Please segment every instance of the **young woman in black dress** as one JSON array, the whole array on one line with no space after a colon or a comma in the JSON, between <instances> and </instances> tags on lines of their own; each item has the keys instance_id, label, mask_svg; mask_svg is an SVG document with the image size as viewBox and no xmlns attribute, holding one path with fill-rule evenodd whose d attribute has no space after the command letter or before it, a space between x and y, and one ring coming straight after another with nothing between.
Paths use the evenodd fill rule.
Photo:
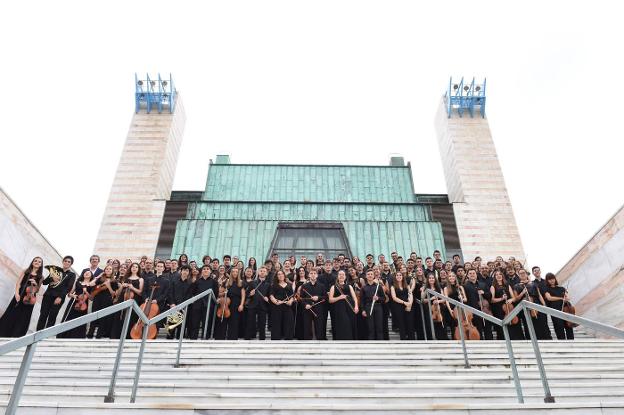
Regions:
<instances>
[{"instance_id":1,"label":"young woman in black dress","mask_svg":"<svg viewBox=\"0 0 624 415\"><path fill-rule=\"evenodd\" d=\"M244 308L245 292L238 268L232 268L228 277L221 286L224 286L229 300L229 312L230 316L228 318L224 317L223 319L217 318L215 325L214 338L218 340L234 340L238 339L239 331L239 323L242 312Z\"/></svg>"},{"instance_id":2,"label":"young woman in black dress","mask_svg":"<svg viewBox=\"0 0 624 415\"><path fill-rule=\"evenodd\" d=\"M559 286L555 275L551 273L547 273L546 278L546 282L548 286L545 295L545 299L548 307L562 311L564 306L564 302L569 302L567 291L564 287ZM551 316L551 318L556 335L558 340L574 340L573 328L566 325L564 320Z\"/></svg>"},{"instance_id":3,"label":"young woman in black dress","mask_svg":"<svg viewBox=\"0 0 624 415\"><path fill-rule=\"evenodd\" d=\"M415 335L418 340L425 340L425 327L427 324L427 319L428 315L424 313L424 307L421 307L420 300L421 302L421 288L426 285L423 269L420 267L416 267L414 273L414 277L409 280L406 277L406 281L414 296L414 304L412 305ZM420 301L416 301L417 298Z\"/></svg>"},{"instance_id":4,"label":"young woman in black dress","mask_svg":"<svg viewBox=\"0 0 624 415\"><path fill-rule=\"evenodd\" d=\"M291 307L294 301L292 284L287 281L286 276L282 269L276 272L270 291L269 297L272 304L270 319L271 319L271 340L290 340L293 338L294 326L294 321Z\"/></svg>"},{"instance_id":5,"label":"young woman in black dress","mask_svg":"<svg viewBox=\"0 0 624 415\"><path fill-rule=\"evenodd\" d=\"M0 337L19 337L23 336L27 333L33 310L35 304L25 303L24 298L28 287L35 295L39 290L43 278L42 274L43 270L43 261L41 257L34 257L26 270L21 275L16 282L14 295L11 301L8 305L3 315L0 319Z\"/></svg>"},{"instance_id":6,"label":"young woman in black dress","mask_svg":"<svg viewBox=\"0 0 624 415\"><path fill-rule=\"evenodd\" d=\"M361 279L356 269L357 265L354 267L349 267L347 270L347 277L349 285L353 288L357 301L358 305L360 306L357 315L355 316L354 339L364 340L368 338L367 331L366 323L362 315L361 298L361 288L365 283L363 279ZM364 267L361 265L362 269Z\"/></svg>"},{"instance_id":7,"label":"young woman in black dress","mask_svg":"<svg viewBox=\"0 0 624 415\"><path fill-rule=\"evenodd\" d=\"M68 295L71 299L68 304L68 308L66 311L63 322L72 320L85 315L88 313L89 297L93 287L90 283L94 279L90 270L86 270L79 279L78 278L74 286ZM57 337L70 338L86 338L87 326L86 324L68 331Z\"/></svg>"},{"instance_id":8,"label":"young woman in black dress","mask_svg":"<svg viewBox=\"0 0 624 415\"><path fill-rule=\"evenodd\" d=\"M414 320L412 311L413 307L413 295L412 295L402 272L397 272L394 277L393 282L390 289L392 317L395 321L395 325L398 327L401 340L414 340Z\"/></svg>"},{"instance_id":9,"label":"young woman in black dress","mask_svg":"<svg viewBox=\"0 0 624 415\"><path fill-rule=\"evenodd\" d=\"M460 285L458 280L456 274L452 272L447 272L447 283L443 290L444 295L456 301L461 302L467 298L463 286ZM446 305L445 321L453 334L455 328L459 324L455 317L454 312L456 306L447 302Z\"/></svg>"},{"instance_id":10,"label":"young woman in black dress","mask_svg":"<svg viewBox=\"0 0 624 415\"><path fill-rule=\"evenodd\" d=\"M429 300L426 291L428 289L442 294L442 289L434 273L430 272L426 278L426 284L421 291L421 299L426 317L425 331L428 339L433 339L430 324L431 318L433 317L435 340L449 340L446 330L442 311L446 306L446 301L430 295L431 304L429 304ZM430 317L430 312L433 316ZM431 312L429 309L431 305Z\"/></svg>"},{"instance_id":11,"label":"young woman in black dress","mask_svg":"<svg viewBox=\"0 0 624 415\"><path fill-rule=\"evenodd\" d=\"M336 321L332 321L332 327L335 323L335 336L334 340L353 340L355 317L359 310L356 296L352 286L347 284L345 270L339 270L335 285L331 286L329 293L329 302L334 306L334 317Z\"/></svg>"},{"instance_id":12,"label":"young woman in black dress","mask_svg":"<svg viewBox=\"0 0 624 415\"><path fill-rule=\"evenodd\" d=\"M295 296L295 300L293 308L294 318L294 338L299 340L303 340L304 336L303 316L304 308L303 303L299 301L300 295L301 297L300 289L307 281L307 273L305 267L300 267L296 269L295 274L294 280L292 284L293 291L296 295Z\"/></svg>"},{"instance_id":13,"label":"young woman in black dress","mask_svg":"<svg viewBox=\"0 0 624 415\"><path fill-rule=\"evenodd\" d=\"M138 263L132 263L125 274L124 281L119 288L121 291L121 301L125 301L127 299L133 299L140 307L143 303L144 280L140 275L140 267ZM130 338L130 331L137 321L138 317L136 313L132 313L129 320L128 331L126 334L126 338ZM122 314L120 323L123 325L123 320L126 316Z\"/></svg>"},{"instance_id":14,"label":"young woman in black dress","mask_svg":"<svg viewBox=\"0 0 624 415\"><path fill-rule=\"evenodd\" d=\"M503 304L506 303L513 304L514 295L511 287L509 286L501 269L496 269L493 274L493 280L491 288L490 286L491 300L491 307L493 316L502 320L505 318L505 313L503 309ZM495 324L493 328L497 335L497 340L504 340L504 334L502 328Z\"/></svg>"},{"instance_id":15,"label":"young woman in black dress","mask_svg":"<svg viewBox=\"0 0 624 415\"><path fill-rule=\"evenodd\" d=\"M98 288L102 290L98 293L96 293L92 303L92 312L98 311L112 305L118 285L117 281L114 278L113 269L112 265L107 265L99 277L89 283L94 287L93 292L98 291ZM107 316L91 322L87 336L87 338L93 338L97 327L97 333L96 338L110 337L112 322L112 316Z\"/></svg>"},{"instance_id":16,"label":"young woman in black dress","mask_svg":"<svg viewBox=\"0 0 624 415\"><path fill-rule=\"evenodd\" d=\"M243 286L245 293L245 298L243 310L241 317L239 321L239 330L238 332L239 338L244 338L247 325L248 325L247 321L249 317L249 311L248 307L250 303L251 299L249 294L253 289L255 273L251 267L247 267L244 271Z\"/></svg>"}]
</instances>

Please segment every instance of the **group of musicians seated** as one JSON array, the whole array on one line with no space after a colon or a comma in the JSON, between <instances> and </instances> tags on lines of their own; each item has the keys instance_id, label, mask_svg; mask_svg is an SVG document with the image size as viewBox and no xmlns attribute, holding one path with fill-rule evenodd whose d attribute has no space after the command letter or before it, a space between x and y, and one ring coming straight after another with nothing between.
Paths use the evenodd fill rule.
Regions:
<instances>
[{"instance_id":1,"label":"group of musicians seated","mask_svg":"<svg viewBox=\"0 0 624 415\"><path fill-rule=\"evenodd\" d=\"M208 295L190 305L175 324L161 324L151 328L154 337L160 327L168 337L231 339L265 339L267 326L272 340L307 339L326 340L329 319L331 338L335 340L388 340L390 331L397 332L401 340L448 339L463 335L469 339L504 339L503 328L481 317L456 310L455 304L427 294L426 288L502 319L522 300L562 310L570 304L567 293L550 272L544 279L537 265L529 272L513 257L486 262L477 257L471 262L461 263L459 255L444 263L438 250L432 256L423 259L413 251L407 260L393 252L388 262L383 254L375 258L371 253L362 261L356 257L351 260L343 255L327 260L320 254L314 259L290 257L281 263L276 253L261 265L252 257L246 265L236 257L224 256L222 260L205 256L200 265L184 256L166 261L144 257L138 262L109 260L104 268L99 268L100 258L94 254L90 259L90 267L84 269L77 278L72 269L73 257L64 257L62 266L44 265L41 257L35 257L15 285L15 294L0 320L0 337L19 337L27 333L38 291L44 286L37 326L38 330L94 312L131 298L142 306L145 313L153 316L209 289L216 295L216 302ZM140 339L143 329L136 313L132 312L126 333L122 333L125 313L119 312L59 335L68 338L118 338L122 335ZM531 319L538 339L552 339L546 315L532 310ZM508 330L510 339L529 339L529 329L524 313L520 313ZM573 339L573 329L568 322L551 317L557 339ZM58 316L65 302L64 314ZM43 278L44 267L49 275Z\"/></svg>"}]
</instances>

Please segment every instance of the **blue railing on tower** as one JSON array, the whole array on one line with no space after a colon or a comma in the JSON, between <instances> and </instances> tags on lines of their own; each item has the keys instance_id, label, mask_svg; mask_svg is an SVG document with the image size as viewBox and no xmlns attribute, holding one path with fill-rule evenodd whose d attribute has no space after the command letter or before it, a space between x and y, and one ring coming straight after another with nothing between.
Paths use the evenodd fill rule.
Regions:
<instances>
[{"instance_id":1,"label":"blue railing on tower","mask_svg":"<svg viewBox=\"0 0 624 415\"><path fill-rule=\"evenodd\" d=\"M486 79L484 78L482 83L475 83L475 78L473 77L471 82L465 81L463 76L459 82L455 81L450 77L448 90L445 94L445 99L447 107L448 118L450 119L454 108L461 118L467 109L471 117L474 117L475 110L478 110L483 118L485 117L486 92Z\"/></svg>"},{"instance_id":2,"label":"blue railing on tower","mask_svg":"<svg viewBox=\"0 0 624 415\"><path fill-rule=\"evenodd\" d=\"M173 114L177 92L175 88L171 74L169 74L169 78L163 79L159 73L157 78L150 78L148 73L145 79L140 79L135 72L135 112L138 113L141 109L145 109L148 114L154 107L160 113L167 109Z\"/></svg>"}]
</instances>

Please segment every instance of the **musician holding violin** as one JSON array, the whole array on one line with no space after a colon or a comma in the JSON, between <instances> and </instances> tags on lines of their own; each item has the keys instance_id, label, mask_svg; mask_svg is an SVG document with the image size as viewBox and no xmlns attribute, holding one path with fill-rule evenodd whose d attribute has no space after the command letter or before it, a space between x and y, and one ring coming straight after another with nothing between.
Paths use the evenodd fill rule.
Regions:
<instances>
[{"instance_id":1,"label":"musician holding violin","mask_svg":"<svg viewBox=\"0 0 624 415\"><path fill-rule=\"evenodd\" d=\"M271 340L292 340L294 333L294 322L293 313L291 307L294 301L294 295L291 282L289 283L283 270L278 270L275 275L271 288L269 298L272 304L271 315Z\"/></svg>"},{"instance_id":2,"label":"musician holding violin","mask_svg":"<svg viewBox=\"0 0 624 415\"><path fill-rule=\"evenodd\" d=\"M558 282L555 275L551 273L547 273L545 278L548 286L545 293L546 302L548 307L561 311L575 313L571 310L566 310L566 306L571 308L570 300L567 291L564 287L559 286ZM573 327L564 320L551 316L551 318L557 339L562 340L574 340Z\"/></svg>"},{"instance_id":3,"label":"musician holding violin","mask_svg":"<svg viewBox=\"0 0 624 415\"><path fill-rule=\"evenodd\" d=\"M141 276L141 271L139 263L132 263L127 270L122 282L118 289L118 296L121 301L133 300L140 306L143 302L144 280ZM130 338L130 331L138 319L137 313L132 313L130 317L126 338ZM119 330L120 333L123 326L123 320L125 316L121 312L118 318Z\"/></svg>"},{"instance_id":4,"label":"musician holding violin","mask_svg":"<svg viewBox=\"0 0 624 415\"><path fill-rule=\"evenodd\" d=\"M36 295L40 288L43 278L43 261L41 257L34 257L28 267L20 276L16 282L14 296L0 319L0 337L21 337L27 333L36 300Z\"/></svg>"},{"instance_id":5,"label":"musician holding violin","mask_svg":"<svg viewBox=\"0 0 624 415\"><path fill-rule=\"evenodd\" d=\"M493 316L502 320L513 308L514 295L512 289L507 282L501 269L496 269L493 274L493 280L492 285L490 288L491 300L491 304ZM504 336L502 328L495 324L493 327L497 335L497 340L503 340Z\"/></svg>"},{"instance_id":6,"label":"musician holding violin","mask_svg":"<svg viewBox=\"0 0 624 415\"><path fill-rule=\"evenodd\" d=\"M63 321L69 321L85 315L88 313L90 294L94 288L91 284L91 282L94 278L92 272L88 269L83 271L82 276L78 278L74 286L68 295L70 299L65 314ZM71 338L86 338L87 328L86 324L70 330L56 337Z\"/></svg>"},{"instance_id":7,"label":"musician holding violin","mask_svg":"<svg viewBox=\"0 0 624 415\"><path fill-rule=\"evenodd\" d=\"M467 278L465 283L463 286L466 297L466 304L480 311L484 311L482 307L488 300L484 297L490 298L489 287L486 287L484 283L478 279L477 271L474 269L470 269L467 274ZM472 323L479 332L482 339L491 340L492 336L491 327L489 330L489 338L488 336L488 332L485 331L486 320L473 314ZM464 269L460 265L457 269ZM487 304L489 307L489 302Z\"/></svg>"},{"instance_id":8,"label":"musician holding violin","mask_svg":"<svg viewBox=\"0 0 624 415\"><path fill-rule=\"evenodd\" d=\"M113 300L116 296L116 291L119 284L115 279L113 266L109 264L104 268L104 272L97 278L93 279L89 284L92 288L91 296L92 302L92 313L113 305ZM113 316L107 316L94 321L90 325L86 338L93 338L97 328L96 338L110 337L113 321Z\"/></svg>"},{"instance_id":9,"label":"musician holding violin","mask_svg":"<svg viewBox=\"0 0 624 415\"><path fill-rule=\"evenodd\" d=\"M535 303L543 306L547 306L544 297L548 287L545 280L541 276L541 270L539 266L534 266L531 270L535 278L527 286L530 300ZM548 328L547 315L536 311L532 313L532 320L534 325L536 336L539 340L552 340L552 336L549 326Z\"/></svg>"}]
</instances>

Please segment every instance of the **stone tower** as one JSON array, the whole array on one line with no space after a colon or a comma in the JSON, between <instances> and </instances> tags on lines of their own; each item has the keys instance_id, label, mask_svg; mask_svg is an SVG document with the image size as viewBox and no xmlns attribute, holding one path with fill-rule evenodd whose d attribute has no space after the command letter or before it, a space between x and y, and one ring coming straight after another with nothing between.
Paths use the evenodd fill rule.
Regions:
<instances>
[{"instance_id":1,"label":"stone tower","mask_svg":"<svg viewBox=\"0 0 624 415\"><path fill-rule=\"evenodd\" d=\"M160 77L152 79L148 76L144 79L135 78L135 111L121 156L95 245L94 253L100 255L104 261L109 258L123 259L128 258L136 259L143 255L153 256L155 253L166 202L170 196L185 124L185 115L181 98L175 89L171 77L164 79Z\"/></svg>"},{"instance_id":2,"label":"stone tower","mask_svg":"<svg viewBox=\"0 0 624 415\"><path fill-rule=\"evenodd\" d=\"M440 152L446 179L449 200L453 206L461 248L465 260L472 261L475 256L481 256L485 261L494 259L499 255L505 258L512 256L524 262L525 255L487 119L485 115L485 81L481 84L475 84L474 78L471 83L463 81L455 82L451 79L449 89L441 101L437 113L435 122Z\"/></svg>"}]
</instances>

